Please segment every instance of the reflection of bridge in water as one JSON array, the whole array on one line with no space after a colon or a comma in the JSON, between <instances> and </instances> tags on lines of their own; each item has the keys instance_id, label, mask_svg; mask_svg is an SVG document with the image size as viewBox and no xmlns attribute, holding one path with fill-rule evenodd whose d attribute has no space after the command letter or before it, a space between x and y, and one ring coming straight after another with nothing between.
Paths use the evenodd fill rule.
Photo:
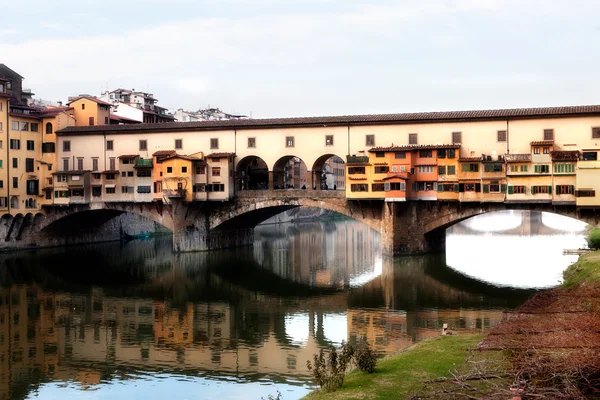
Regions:
<instances>
[{"instance_id":1,"label":"reflection of bridge in water","mask_svg":"<svg viewBox=\"0 0 600 400\"><path fill-rule=\"evenodd\" d=\"M381 353L395 352L424 337L438 335L442 323L449 323L451 329L484 329L501 318L501 308L518 304L529 292L494 288L439 267L441 260L429 257L407 258L395 262L390 258L381 258L381 273L363 286L351 287L351 277L369 272L362 262L379 259L376 253L365 249L360 257L339 254L339 260L347 260L350 272L344 274L334 269L330 275L319 274L318 262L331 254L300 256L291 250L285 260L295 259L301 262L281 271L282 265L272 264L268 269L253 261L264 252L279 251L278 246L233 253L196 253L172 255L169 241L152 240L135 244L133 249L119 249L110 244L87 248L64 249L41 251L34 254L12 254L1 259L0 304L0 368L12 375L0 384L1 398L25 397L27 390L23 380L38 372L41 380L50 375L55 380L75 380L85 384L99 383L101 379L119 378L131 368L140 371L174 370L193 375L208 370L211 376L246 377L254 374L296 378L307 375L306 362L320 347L344 338L367 337ZM300 228L291 242L307 240L311 233ZM499 311L478 311L477 308L495 309ZM346 237L356 238L356 230Z\"/></svg>"},{"instance_id":2,"label":"reflection of bridge in water","mask_svg":"<svg viewBox=\"0 0 600 400\"><path fill-rule=\"evenodd\" d=\"M511 213L507 218L516 220L520 218L520 223L509 227L505 229L491 229L485 226L481 219L487 218L491 220L498 217L494 213L477 217L479 220L477 225L480 225L482 229L473 228L473 220L469 220L452 226L450 230L452 234L475 235L481 234L492 235L550 235L560 233L575 232L579 232L583 229L568 229L561 225L549 226L543 222L545 217L542 212L518 211L509 211L501 213L503 218L505 213ZM511 215L515 213L521 214L517 216ZM560 216L553 216L556 218L563 218Z\"/></svg>"}]
</instances>

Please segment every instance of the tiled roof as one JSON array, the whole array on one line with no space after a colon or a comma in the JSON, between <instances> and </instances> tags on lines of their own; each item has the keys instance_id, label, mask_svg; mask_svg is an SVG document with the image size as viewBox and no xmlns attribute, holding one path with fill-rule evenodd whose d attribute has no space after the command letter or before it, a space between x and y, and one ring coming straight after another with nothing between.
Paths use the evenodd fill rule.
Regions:
<instances>
[{"instance_id":1,"label":"tiled roof","mask_svg":"<svg viewBox=\"0 0 600 400\"><path fill-rule=\"evenodd\" d=\"M106 170L101 172L103 173L101 174L118 174L119 172L119 170Z\"/></svg>"},{"instance_id":2,"label":"tiled roof","mask_svg":"<svg viewBox=\"0 0 600 400\"><path fill-rule=\"evenodd\" d=\"M135 154L130 154L126 155L122 155L117 158L121 159L134 159L139 157L139 155Z\"/></svg>"},{"instance_id":3,"label":"tiled roof","mask_svg":"<svg viewBox=\"0 0 600 400\"><path fill-rule=\"evenodd\" d=\"M128 123L133 123L137 124L141 123L140 121L129 118L124 117L114 114L110 114L110 120L113 121L122 121Z\"/></svg>"},{"instance_id":4,"label":"tiled roof","mask_svg":"<svg viewBox=\"0 0 600 400\"><path fill-rule=\"evenodd\" d=\"M530 145L535 146L550 146L554 144L554 141L552 140L544 140L542 141L532 141L530 144Z\"/></svg>"},{"instance_id":5,"label":"tiled roof","mask_svg":"<svg viewBox=\"0 0 600 400\"><path fill-rule=\"evenodd\" d=\"M405 145L401 146L379 147L370 148L369 152L394 152L415 150L432 149L458 149L462 146L459 144L439 144L435 145Z\"/></svg>"},{"instance_id":6,"label":"tiled roof","mask_svg":"<svg viewBox=\"0 0 600 400\"><path fill-rule=\"evenodd\" d=\"M382 180L399 179L407 180L408 179L408 175L407 173L401 174L403 173L397 173L393 175L388 175L388 176L382 179Z\"/></svg>"},{"instance_id":7,"label":"tiled roof","mask_svg":"<svg viewBox=\"0 0 600 400\"><path fill-rule=\"evenodd\" d=\"M67 103L67 105L71 104L81 99L86 99L97 103L101 105L113 106L112 105L112 104L101 100L95 97L91 96L78 96Z\"/></svg>"},{"instance_id":8,"label":"tiled roof","mask_svg":"<svg viewBox=\"0 0 600 400\"><path fill-rule=\"evenodd\" d=\"M217 152L209 154L204 158L213 158L228 157L235 156L235 153L227 152Z\"/></svg>"},{"instance_id":9,"label":"tiled roof","mask_svg":"<svg viewBox=\"0 0 600 400\"><path fill-rule=\"evenodd\" d=\"M478 162L482 161L482 158L480 157L461 157L460 159L459 157L459 162Z\"/></svg>"},{"instance_id":10,"label":"tiled roof","mask_svg":"<svg viewBox=\"0 0 600 400\"><path fill-rule=\"evenodd\" d=\"M59 134L69 135L112 132L120 132L124 133L146 131L153 132L235 129L275 128L297 126L336 126L390 124L402 124L430 122L457 122L475 120L497 120L520 119L568 116L600 115L600 105L586 105L578 106L530 108L437 112L400 113L394 114L356 115L287 118L257 119L243 119L215 121L181 122L127 125L101 126L69 127L59 131Z\"/></svg>"},{"instance_id":11,"label":"tiled roof","mask_svg":"<svg viewBox=\"0 0 600 400\"><path fill-rule=\"evenodd\" d=\"M531 160L531 154L506 154L505 153L504 158L507 163L514 162L530 162Z\"/></svg>"},{"instance_id":12,"label":"tiled roof","mask_svg":"<svg viewBox=\"0 0 600 400\"><path fill-rule=\"evenodd\" d=\"M153 153L152 156L158 156L156 157L165 156L170 156L176 154L176 151L174 150L160 150Z\"/></svg>"},{"instance_id":13,"label":"tiled roof","mask_svg":"<svg viewBox=\"0 0 600 400\"><path fill-rule=\"evenodd\" d=\"M91 171L87 170L83 170L79 171L68 170L70 171L57 171L52 174L53 175L82 175Z\"/></svg>"},{"instance_id":14,"label":"tiled roof","mask_svg":"<svg viewBox=\"0 0 600 400\"><path fill-rule=\"evenodd\" d=\"M74 109L71 107L53 107L51 108L45 108L41 110L40 109L39 117L42 118L53 117L59 114L60 113L72 110Z\"/></svg>"},{"instance_id":15,"label":"tiled roof","mask_svg":"<svg viewBox=\"0 0 600 400\"><path fill-rule=\"evenodd\" d=\"M580 153L576 150L572 151L552 151L551 153L552 161L577 161L579 158Z\"/></svg>"},{"instance_id":16,"label":"tiled roof","mask_svg":"<svg viewBox=\"0 0 600 400\"><path fill-rule=\"evenodd\" d=\"M203 160L201 158L185 155L183 155L173 154L162 159L161 161L163 162L167 160L178 158L178 159L182 159L192 161L199 161Z\"/></svg>"}]
</instances>

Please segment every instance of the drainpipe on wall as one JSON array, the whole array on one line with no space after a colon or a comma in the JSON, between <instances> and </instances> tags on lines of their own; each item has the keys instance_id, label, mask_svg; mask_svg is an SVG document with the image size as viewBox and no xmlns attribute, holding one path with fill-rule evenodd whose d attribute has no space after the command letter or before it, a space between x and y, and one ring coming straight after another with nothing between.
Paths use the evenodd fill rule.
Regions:
<instances>
[{"instance_id":1,"label":"drainpipe on wall","mask_svg":"<svg viewBox=\"0 0 600 400\"><path fill-rule=\"evenodd\" d=\"M506 154L510 154L509 139L509 120L507 117L506 124L506 135L507 147Z\"/></svg>"},{"instance_id":2,"label":"drainpipe on wall","mask_svg":"<svg viewBox=\"0 0 600 400\"><path fill-rule=\"evenodd\" d=\"M10 199L10 184L11 186L10 177L10 169L9 164L10 156L9 151L10 153L10 139L9 130L11 126L11 122L13 122L9 120L10 98L7 102L6 113L6 117L7 125L6 129L7 134L6 136L7 140L6 147L6 155L7 153L6 162L6 166L7 180L6 184L7 190L7 207L9 214L11 210Z\"/></svg>"}]
</instances>

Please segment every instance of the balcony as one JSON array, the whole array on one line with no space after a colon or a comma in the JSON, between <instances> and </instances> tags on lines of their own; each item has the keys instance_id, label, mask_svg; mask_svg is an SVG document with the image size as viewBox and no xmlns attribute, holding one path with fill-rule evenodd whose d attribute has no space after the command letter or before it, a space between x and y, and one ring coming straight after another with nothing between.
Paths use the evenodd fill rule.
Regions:
<instances>
[{"instance_id":1,"label":"balcony","mask_svg":"<svg viewBox=\"0 0 600 400\"><path fill-rule=\"evenodd\" d=\"M153 160L151 159L146 159L138 158L135 163L134 168L152 168L153 166Z\"/></svg>"},{"instance_id":2,"label":"balcony","mask_svg":"<svg viewBox=\"0 0 600 400\"><path fill-rule=\"evenodd\" d=\"M348 156L347 159L347 164L365 164L369 163L369 157L367 156Z\"/></svg>"},{"instance_id":3,"label":"balcony","mask_svg":"<svg viewBox=\"0 0 600 400\"><path fill-rule=\"evenodd\" d=\"M186 196L186 189L174 189L170 190L168 189L164 189L163 191L163 195L169 198L182 198Z\"/></svg>"}]
</instances>

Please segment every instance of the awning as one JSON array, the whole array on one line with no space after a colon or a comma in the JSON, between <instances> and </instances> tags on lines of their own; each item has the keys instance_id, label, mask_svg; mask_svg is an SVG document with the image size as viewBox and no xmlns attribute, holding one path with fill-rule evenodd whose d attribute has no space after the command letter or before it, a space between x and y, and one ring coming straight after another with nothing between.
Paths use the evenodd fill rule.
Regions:
<instances>
[{"instance_id":1,"label":"awning","mask_svg":"<svg viewBox=\"0 0 600 400\"><path fill-rule=\"evenodd\" d=\"M105 187L108 188L114 188L117 186L114 184L106 184Z\"/></svg>"},{"instance_id":2,"label":"awning","mask_svg":"<svg viewBox=\"0 0 600 400\"><path fill-rule=\"evenodd\" d=\"M69 189L82 189L85 187L82 185L69 185Z\"/></svg>"}]
</instances>

